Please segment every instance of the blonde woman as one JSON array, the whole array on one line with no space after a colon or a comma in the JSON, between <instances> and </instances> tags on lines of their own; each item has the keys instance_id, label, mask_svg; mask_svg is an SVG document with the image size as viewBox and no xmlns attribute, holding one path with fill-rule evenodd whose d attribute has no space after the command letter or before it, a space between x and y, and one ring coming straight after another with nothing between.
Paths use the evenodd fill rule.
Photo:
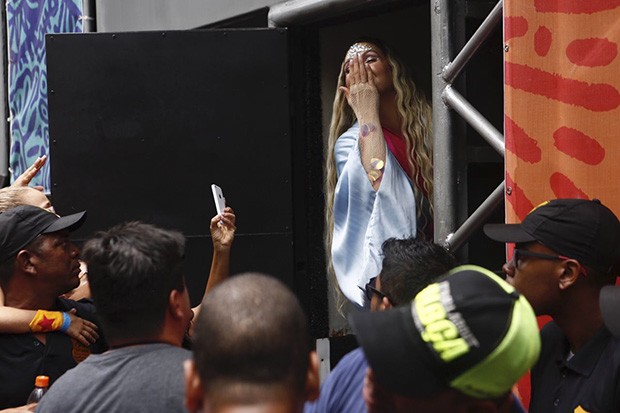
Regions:
<instances>
[{"instance_id":1,"label":"blonde woman","mask_svg":"<svg viewBox=\"0 0 620 413\"><path fill-rule=\"evenodd\" d=\"M336 278L339 291L354 304L367 307L369 303L364 298L365 285L381 271L381 245L387 238L421 236L432 239L432 195L431 110L429 104L409 76L404 66L389 49L378 41L359 41L349 48L341 69L333 109L326 159L326 246L331 274Z\"/></svg>"}]
</instances>

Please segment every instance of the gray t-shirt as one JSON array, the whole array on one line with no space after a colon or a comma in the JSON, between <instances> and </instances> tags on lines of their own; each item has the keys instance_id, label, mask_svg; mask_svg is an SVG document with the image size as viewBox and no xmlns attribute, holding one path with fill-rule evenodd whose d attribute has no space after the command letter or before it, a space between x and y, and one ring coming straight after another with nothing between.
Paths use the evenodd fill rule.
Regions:
<instances>
[{"instance_id":1,"label":"gray t-shirt","mask_svg":"<svg viewBox=\"0 0 620 413\"><path fill-rule=\"evenodd\" d=\"M191 353L184 349L167 344L157 343L153 344L138 345L114 349L98 355L92 355L74 368L68 371L55 382L39 403L36 412L87 412L91 413L128 412L136 413L141 412L187 412L184 406L184 385L183 362L191 357Z\"/></svg>"}]
</instances>

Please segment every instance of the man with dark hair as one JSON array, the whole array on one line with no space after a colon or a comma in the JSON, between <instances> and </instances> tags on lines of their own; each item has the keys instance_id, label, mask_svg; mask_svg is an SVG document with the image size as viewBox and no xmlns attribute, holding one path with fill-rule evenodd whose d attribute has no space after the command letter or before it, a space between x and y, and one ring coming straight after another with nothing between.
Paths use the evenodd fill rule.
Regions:
<instances>
[{"instance_id":1,"label":"man with dark hair","mask_svg":"<svg viewBox=\"0 0 620 413\"><path fill-rule=\"evenodd\" d=\"M48 375L52 384L66 371L88 356L92 352L99 352L106 349L102 339L88 347L64 334L70 323L69 313L73 313L96 324L95 310L91 302L78 302L58 297L79 285L79 249L69 240L69 233L79 227L85 221L86 213L82 212L64 217L58 216L35 206L20 206L0 214L0 285L5 295L5 305L21 309L38 310L31 324L33 334L0 334L0 408L24 405L33 387L36 375ZM60 330L51 326L56 323L61 324ZM46 334L42 332L56 330Z\"/></svg>"},{"instance_id":2,"label":"man with dark hair","mask_svg":"<svg viewBox=\"0 0 620 413\"><path fill-rule=\"evenodd\" d=\"M370 365L367 375L364 396L370 413L407 413L414 412L437 413L466 413L470 412L505 413L513 411L515 401L510 389L537 359L541 348L536 319L530 304L514 288L486 269L471 265L456 268L418 293L410 304L386 311L353 314L351 319L354 330Z\"/></svg>"},{"instance_id":3,"label":"man with dark hair","mask_svg":"<svg viewBox=\"0 0 620 413\"><path fill-rule=\"evenodd\" d=\"M100 355L93 355L59 379L50 389L38 406L37 412L111 412L116 411L147 412L157 411L184 412L182 363L191 356L181 345L193 315L185 282L183 265L185 240L181 233L138 222L130 222L97 234L84 245L83 259L87 262L92 293L103 328L112 349Z\"/></svg>"},{"instance_id":4,"label":"man with dark hair","mask_svg":"<svg viewBox=\"0 0 620 413\"><path fill-rule=\"evenodd\" d=\"M381 311L409 302L416 294L439 276L453 268L455 264L454 257L446 250L437 244L413 238L401 239L390 238L382 244L383 261L381 273L367 284L364 290L366 297L370 302L371 311ZM315 402L306 404L304 412L331 412L350 413L365 412L366 408L362 396L363 381L368 364L360 347L345 355L328 377L321 387L320 397Z\"/></svg>"},{"instance_id":5,"label":"man with dark hair","mask_svg":"<svg viewBox=\"0 0 620 413\"><path fill-rule=\"evenodd\" d=\"M455 259L446 249L437 244L415 238L398 239L390 238L383 243L382 250L383 259L382 264L382 270L376 281L379 289L385 293L386 299L383 304L387 307L400 305L409 302L420 290L424 288L436 278L450 270L455 266Z\"/></svg>"},{"instance_id":6,"label":"man with dark hair","mask_svg":"<svg viewBox=\"0 0 620 413\"><path fill-rule=\"evenodd\" d=\"M603 323L599 306L599 295L603 287L615 284L620 258L620 223L614 213L597 200L569 199L556 199L542 204L529 213L521 224L490 224L485 227L485 234L498 241L516 243L512 260L503 266L509 282L525 295L538 315L549 315L554 319L541 330L542 344L541 358L532 371L532 395L529 412L619 412L620 406L620 339L613 337Z\"/></svg>"},{"instance_id":7,"label":"man with dark hair","mask_svg":"<svg viewBox=\"0 0 620 413\"><path fill-rule=\"evenodd\" d=\"M279 281L269 276L258 274L245 274L231 278L218 286L203 300L203 309L195 322L194 359L186 363L186 405L191 412L201 411L210 413L263 412L297 413L302 411L304 401L316 398L318 394L318 360L315 352L311 351L311 343L305 315L296 297Z\"/></svg>"}]
</instances>

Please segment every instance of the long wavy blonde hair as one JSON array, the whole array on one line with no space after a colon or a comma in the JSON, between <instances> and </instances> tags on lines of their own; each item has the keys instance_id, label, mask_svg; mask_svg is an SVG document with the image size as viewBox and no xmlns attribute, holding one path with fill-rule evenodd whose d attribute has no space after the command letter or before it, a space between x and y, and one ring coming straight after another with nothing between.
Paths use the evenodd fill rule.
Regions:
<instances>
[{"instance_id":1,"label":"long wavy blonde hair","mask_svg":"<svg viewBox=\"0 0 620 413\"><path fill-rule=\"evenodd\" d=\"M401 131L394 131L402 135L406 143L407 155L407 160L412 172L411 180L415 188L414 193L418 217L423 209L423 197L427 194L430 208L432 214L433 179L432 162L432 114L431 107L424 95L416 86L404 64L387 45L375 39L364 39L355 43L369 43L377 47L385 56L391 68L393 85L396 92L396 102L399 114L403 121ZM329 277L335 288L338 310L341 311L346 301L339 287L333 267L331 256L331 248L333 236L334 218L333 214L334 194L337 181L336 163L334 153L336 141L356 120L354 112L348 104L345 94L340 90L340 86L345 86L345 79L346 75L343 62L338 78L338 83L334 101L326 154L325 175L325 186L324 190L326 202L325 225L325 243Z\"/></svg>"}]
</instances>

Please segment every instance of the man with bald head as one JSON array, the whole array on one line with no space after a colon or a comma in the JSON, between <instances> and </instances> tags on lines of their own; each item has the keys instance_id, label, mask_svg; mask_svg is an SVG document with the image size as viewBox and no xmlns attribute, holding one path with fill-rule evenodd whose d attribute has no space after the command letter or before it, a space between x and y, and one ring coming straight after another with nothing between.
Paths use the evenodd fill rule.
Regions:
<instances>
[{"instance_id":1,"label":"man with bald head","mask_svg":"<svg viewBox=\"0 0 620 413\"><path fill-rule=\"evenodd\" d=\"M219 285L204 299L202 310L195 323L194 350L194 359L186 362L186 404L190 412L229 413L258 413L262 412L283 413L301 413L305 401L315 399L318 395L318 359L312 348L305 315L296 297L284 284L274 278L260 274L243 274L232 278Z\"/></svg>"}]
</instances>

